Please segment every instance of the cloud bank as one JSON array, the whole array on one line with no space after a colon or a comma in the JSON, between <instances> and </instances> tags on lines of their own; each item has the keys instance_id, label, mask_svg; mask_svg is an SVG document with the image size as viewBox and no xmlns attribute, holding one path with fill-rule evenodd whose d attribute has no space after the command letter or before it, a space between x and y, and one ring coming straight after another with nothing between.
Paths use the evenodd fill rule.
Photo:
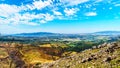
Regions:
<instances>
[{"instance_id":1,"label":"cloud bank","mask_svg":"<svg viewBox=\"0 0 120 68\"><path fill-rule=\"evenodd\" d=\"M79 16L83 16L82 15L87 17L90 16L88 17L96 16L98 15L96 11L95 12L96 8L94 6L99 4L99 2L105 2L102 0L92 0L94 1L88 0L34 0L30 3L26 3L28 4L21 3L21 5L11 4L4 3L0 3L0 24L19 24L34 25L38 25L42 23L47 23L56 19L61 20L63 19L70 20L69 17L73 18L71 19L79 18ZM119 6L120 4L116 4L114 3L115 6ZM111 4L110 1L108 1L106 2Z\"/></svg>"}]
</instances>

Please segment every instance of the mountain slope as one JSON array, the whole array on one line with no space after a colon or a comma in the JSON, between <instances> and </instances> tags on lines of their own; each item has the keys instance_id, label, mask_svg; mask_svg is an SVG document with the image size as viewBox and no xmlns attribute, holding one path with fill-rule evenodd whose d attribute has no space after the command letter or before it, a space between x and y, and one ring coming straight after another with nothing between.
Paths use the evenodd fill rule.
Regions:
<instances>
[{"instance_id":1,"label":"mountain slope","mask_svg":"<svg viewBox=\"0 0 120 68\"><path fill-rule=\"evenodd\" d=\"M48 63L36 66L34 67L43 68L120 68L120 42L114 42L112 43L105 43L101 45L99 45L99 46L95 48L95 46L93 49L89 49L76 54L70 55L72 56L62 58L54 62L50 63Z\"/></svg>"}]
</instances>

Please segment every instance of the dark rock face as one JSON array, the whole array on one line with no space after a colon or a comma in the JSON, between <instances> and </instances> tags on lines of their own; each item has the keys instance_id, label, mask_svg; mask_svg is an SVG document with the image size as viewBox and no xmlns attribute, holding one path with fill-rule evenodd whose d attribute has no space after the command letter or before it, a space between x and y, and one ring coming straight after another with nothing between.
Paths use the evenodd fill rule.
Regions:
<instances>
[{"instance_id":1,"label":"dark rock face","mask_svg":"<svg viewBox=\"0 0 120 68\"><path fill-rule=\"evenodd\" d=\"M25 62L20 60L18 60L14 63L16 63L16 68L23 68L25 64Z\"/></svg>"},{"instance_id":2,"label":"dark rock face","mask_svg":"<svg viewBox=\"0 0 120 68\"><path fill-rule=\"evenodd\" d=\"M9 56L11 60L15 63L16 67L17 68L24 68L25 62L21 59L22 55L19 51L15 50L14 50L10 52L9 51Z\"/></svg>"},{"instance_id":3,"label":"dark rock face","mask_svg":"<svg viewBox=\"0 0 120 68\"><path fill-rule=\"evenodd\" d=\"M81 63L84 63L90 61L94 59L93 57L90 57L82 59Z\"/></svg>"},{"instance_id":4,"label":"dark rock face","mask_svg":"<svg viewBox=\"0 0 120 68\"><path fill-rule=\"evenodd\" d=\"M93 58L91 57L89 57L88 60L89 61L93 60Z\"/></svg>"},{"instance_id":5,"label":"dark rock face","mask_svg":"<svg viewBox=\"0 0 120 68\"><path fill-rule=\"evenodd\" d=\"M92 54L90 57L93 59L91 60L96 60L97 59L97 55L95 54L96 55Z\"/></svg>"},{"instance_id":6,"label":"dark rock face","mask_svg":"<svg viewBox=\"0 0 120 68\"><path fill-rule=\"evenodd\" d=\"M112 60L112 56L111 58L110 56L106 58L102 61L105 62L110 62Z\"/></svg>"}]
</instances>

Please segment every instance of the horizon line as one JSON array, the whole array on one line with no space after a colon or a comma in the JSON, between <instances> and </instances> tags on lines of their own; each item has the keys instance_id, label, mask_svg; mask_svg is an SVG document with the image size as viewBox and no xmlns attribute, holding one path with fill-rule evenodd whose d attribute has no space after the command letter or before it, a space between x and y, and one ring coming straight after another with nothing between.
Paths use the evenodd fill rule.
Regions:
<instances>
[{"instance_id":1,"label":"horizon line","mask_svg":"<svg viewBox=\"0 0 120 68\"><path fill-rule=\"evenodd\" d=\"M112 32L112 31L116 32L120 32L120 31L116 30L103 30L105 31L100 31L88 32L75 33L70 33L58 32L53 32L47 31L49 32L45 31L46 32L42 31L32 32L26 32L14 33L0 33L0 35L6 35L17 34L30 33L37 33L41 32L42 34L42 32L47 33L52 33L65 34L86 34L99 32L108 32L108 31Z\"/></svg>"}]
</instances>

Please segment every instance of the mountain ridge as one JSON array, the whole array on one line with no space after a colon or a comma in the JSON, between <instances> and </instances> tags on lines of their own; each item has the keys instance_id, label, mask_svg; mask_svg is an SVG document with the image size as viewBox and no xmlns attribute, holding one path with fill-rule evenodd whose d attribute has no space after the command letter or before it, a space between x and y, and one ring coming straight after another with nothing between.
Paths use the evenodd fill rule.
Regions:
<instances>
[{"instance_id":1,"label":"mountain ridge","mask_svg":"<svg viewBox=\"0 0 120 68\"><path fill-rule=\"evenodd\" d=\"M120 31L101 31L97 32L95 32L92 34L99 35L120 35Z\"/></svg>"},{"instance_id":2,"label":"mountain ridge","mask_svg":"<svg viewBox=\"0 0 120 68\"><path fill-rule=\"evenodd\" d=\"M98 32L94 32L97 33L120 33L120 31L100 31Z\"/></svg>"},{"instance_id":3,"label":"mountain ridge","mask_svg":"<svg viewBox=\"0 0 120 68\"><path fill-rule=\"evenodd\" d=\"M29 36L27 37L32 36L55 36L68 35L120 35L120 31L98 31L100 32L87 33L73 34L69 34L59 33L45 32L37 32L29 33L25 33L13 34L9 36Z\"/></svg>"}]
</instances>

